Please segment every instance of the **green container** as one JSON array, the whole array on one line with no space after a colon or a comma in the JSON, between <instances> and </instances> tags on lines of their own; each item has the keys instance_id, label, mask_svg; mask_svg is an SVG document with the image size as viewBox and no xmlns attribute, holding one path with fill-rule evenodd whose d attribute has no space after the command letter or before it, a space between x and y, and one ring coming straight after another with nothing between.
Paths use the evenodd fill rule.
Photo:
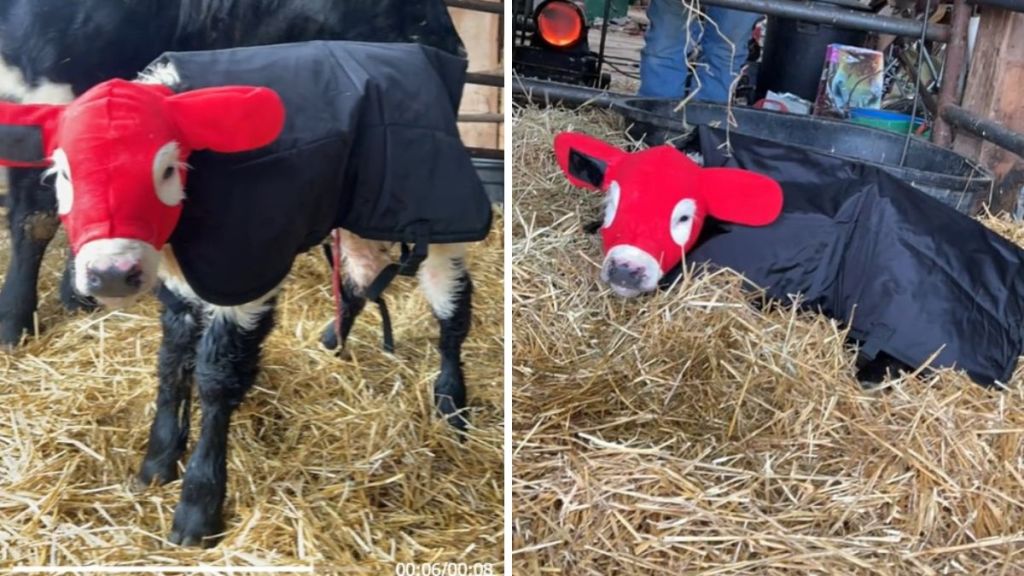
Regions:
<instances>
[{"instance_id":1,"label":"green container","mask_svg":"<svg viewBox=\"0 0 1024 576\"><path fill-rule=\"evenodd\" d=\"M605 0L585 0L584 10L585 10L586 21L588 25L593 24L594 20L603 16L605 8ZM624 17L628 14L629 0L608 0L611 4L609 18L612 19Z\"/></svg>"},{"instance_id":2,"label":"green container","mask_svg":"<svg viewBox=\"0 0 1024 576\"><path fill-rule=\"evenodd\" d=\"M880 110L856 108L850 111L850 120L854 123L869 126L880 129L899 134L906 134L910 126L910 116L903 114ZM923 118L915 118L915 133L924 123ZM930 128L921 135L927 137L930 133Z\"/></svg>"}]
</instances>

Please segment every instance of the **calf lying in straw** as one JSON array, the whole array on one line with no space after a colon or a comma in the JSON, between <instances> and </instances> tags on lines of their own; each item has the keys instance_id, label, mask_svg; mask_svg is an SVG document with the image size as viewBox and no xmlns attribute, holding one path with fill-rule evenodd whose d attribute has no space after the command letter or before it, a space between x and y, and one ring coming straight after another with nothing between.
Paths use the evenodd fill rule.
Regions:
<instances>
[{"instance_id":1,"label":"calf lying in straw","mask_svg":"<svg viewBox=\"0 0 1024 576\"><path fill-rule=\"evenodd\" d=\"M823 313L848 327L848 335L857 345L857 377L866 382L878 382L892 369L956 367L980 384L1002 387L1010 383L1024 349L1024 250L981 224L883 170L832 155L703 126L697 129L700 150L707 167L700 168L669 144L629 153L586 135L567 133L556 136L554 149L560 165L573 184L607 192L602 237L606 250L601 279L621 296L634 297L666 284L682 263L733 269L773 301L796 302L804 309ZM709 215L714 225L704 226Z\"/></svg>"},{"instance_id":2,"label":"calf lying in straw","mask_svg":"<svg viewBox=\"0 0 1024 576\"><path fill-rule=\"evenodd\" d=\"M419 273L420 284L440 325L441 372L435 384L435 400L440 413L459 430L465 430L465 388L459 355L470 326L472 283L464 263L465 243L483 239L491 226L490 205L457 133L456 117L466 62L420 45L320 43L164 55L137 83L114 80L95 87L67 106L1 105L0 122L8 139L1 151L7 165L34 166L52 164L61 215L75 256L75 288L107 305L123 305L160 284L163 336L159 357L157 410L138 480L144 484L173 480L187 441L191 379L196 379L202 409L201 432L185 473L170 540L193 546L222 531L229 418L255 380L261 345L273 326L276 297L296 255L322 241L332 229L342 227L344 317L338 320L342 342L367 297L375 298L395 273ZM403 266L390 265L384 241L403 241Z\"/></svg>"}]
</instances>

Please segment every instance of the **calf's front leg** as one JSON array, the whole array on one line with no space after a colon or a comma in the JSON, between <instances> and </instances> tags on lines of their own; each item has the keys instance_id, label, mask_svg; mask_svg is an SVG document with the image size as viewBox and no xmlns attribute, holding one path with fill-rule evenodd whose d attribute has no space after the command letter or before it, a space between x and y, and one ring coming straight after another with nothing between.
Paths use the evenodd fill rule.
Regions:
<instances>
[{"instance_id":1,"label":"calf's front leg","mask_svg":"<svg viewBox=\"0 0 1024 576\"><path fill-rule=\"evenodd\" d=\"M164 305L161 317L163 334L158 360L158 375L159 383L156 413L150 429L147 451L137 478L140 487L148 486L154 481L161 485L178 477L177 463L184 452L188 440L192 381L196 360L196 347L202 332L202 314L198 307L179 297L166 288L160 290L160 298Z\"/></svg>"},{"instance_id":2,"label":"calf's front leg","mask_svg":"<svg viewBox=\"0 0 1024 576\"><path fill-rule=\"evenodd\" d=\"M226 456L230 416L240 404L257 376L261 345L273 326L274 298L263 304L249 304L241 307L215 310L200 339L196 361L196 378L202 413L200 435L185 472L180 501L175 512L171 540L174 544L211 546L216 542L210 537L224 530L222 513L226 490Z\"/></svg>"},{"instance_id":3,"label":"calf's front leg","mask_svg":"<svg viewBox=\"0 0 1024 576\"><path fill-rule=\"evenodd\" d=\"M45 251L60 225L56 212L56 196L51 184L41 182L42 171L35 169L9 169L8 220L11 235L10 260L0 293L0 346L9 348L17 345L25 333L32 331L34 314L38 303L37 287L40 269Z\"/></svg>"}]
</instances>

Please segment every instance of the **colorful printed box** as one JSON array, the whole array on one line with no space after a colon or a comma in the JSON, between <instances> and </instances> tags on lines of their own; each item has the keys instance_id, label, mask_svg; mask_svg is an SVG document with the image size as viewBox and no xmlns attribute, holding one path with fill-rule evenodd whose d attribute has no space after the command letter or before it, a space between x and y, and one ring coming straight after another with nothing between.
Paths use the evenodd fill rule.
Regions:
<instances>
[{"instance_id":1,"label":"colorful printed box","mask_svg":"<svg viewBox=\"0 0 1024 576\"><path fill-rule=\"evenodd\" d=\"M881 52L863 48L838 44L832 44L827 47L825 63L814 109L814 115L820 115L846 117L852 108L869 108L878 109L882 98L884 74L884 58Z\"/></svg>"}]
</instances>

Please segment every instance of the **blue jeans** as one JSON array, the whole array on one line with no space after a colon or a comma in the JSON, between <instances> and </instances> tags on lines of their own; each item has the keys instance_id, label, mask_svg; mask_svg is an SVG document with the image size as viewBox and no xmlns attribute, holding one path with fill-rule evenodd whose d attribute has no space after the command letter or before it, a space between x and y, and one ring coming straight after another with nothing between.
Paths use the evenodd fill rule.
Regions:
<instances>
[{"instance_id":1,"label":"blue jeans","mask_svg":"<svg viewBox=\"0 0 1024 576\"><path fill-rule=\"evenodd\" d=\"M700 23L695 14L690 24L690 38L695 42L699 41L702 48L701 60L696 64L699 87L694 82L695 99L723 103L729 101L729 88L737 76L748 55L748 43L753 27L763 15L711 6L701 7L709 21L703 22L703 35ZM647 12L650 24L645 36L645 45L641 53L640 66L641 83L638 96L682 99L685 95L685 88L689 72L686 66L686 56L692 49L687 43L686 24L687 12L681 0L652 0ZM726 39L734 45L735 51L727 44Z\"/></svg>"}]
</instances>

